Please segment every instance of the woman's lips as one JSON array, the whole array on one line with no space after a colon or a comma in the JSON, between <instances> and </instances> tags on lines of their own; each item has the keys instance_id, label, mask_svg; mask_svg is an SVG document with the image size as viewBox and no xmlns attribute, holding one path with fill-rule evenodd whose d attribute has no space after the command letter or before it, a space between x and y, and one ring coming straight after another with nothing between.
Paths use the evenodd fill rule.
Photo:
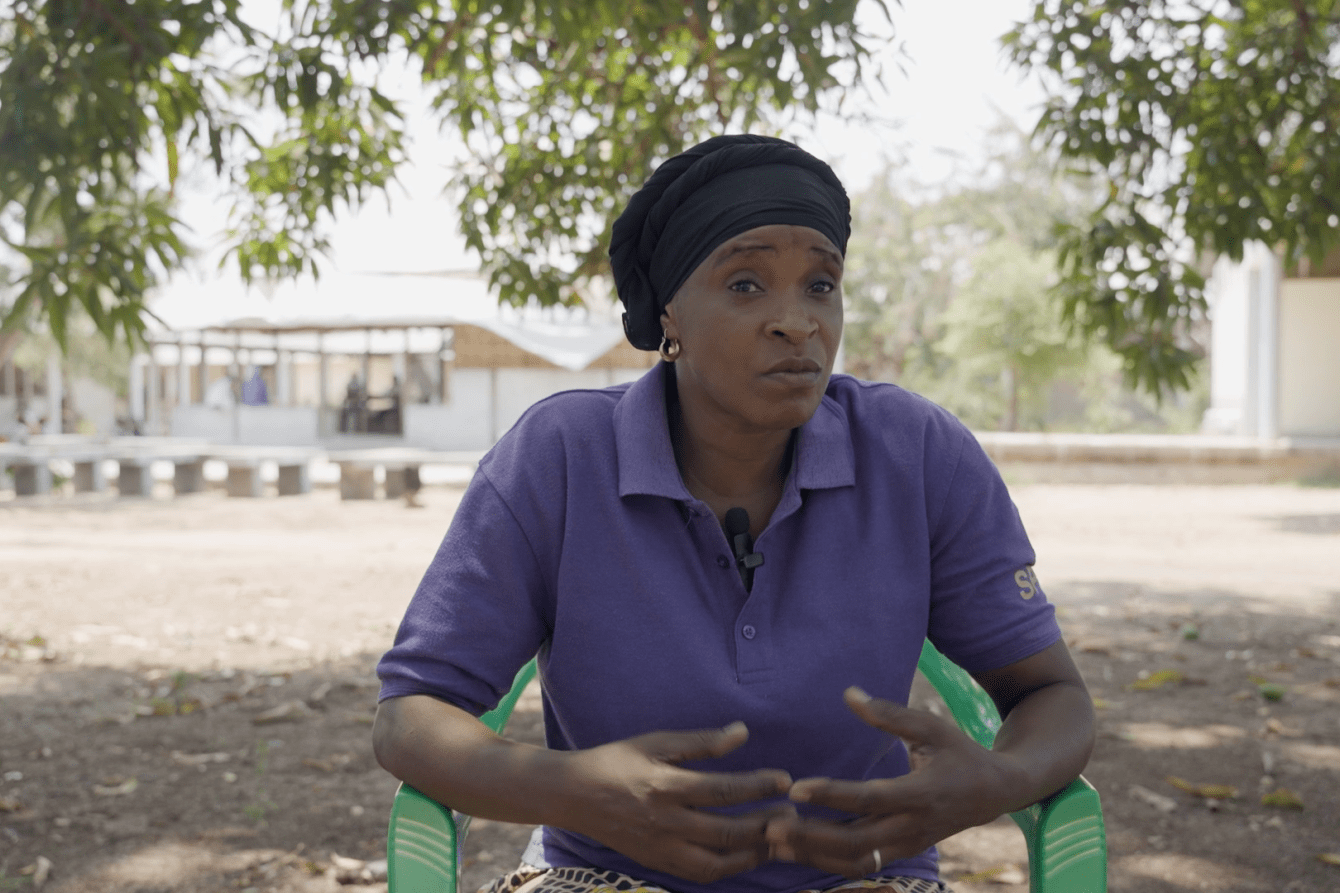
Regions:
<instances>
[{"instance_id":1,"label":"woman's lips","mask_svg":"<svg viewBox=\"0 0 1340 893\"><path fill-rule=\"evenodd\" d=\"M765 377L779 383L794 387L810 387L817 383L822 374L822 366L815 361L806 359L791 359L776 364L765 373Z\"/></svg>"}]
</instances>

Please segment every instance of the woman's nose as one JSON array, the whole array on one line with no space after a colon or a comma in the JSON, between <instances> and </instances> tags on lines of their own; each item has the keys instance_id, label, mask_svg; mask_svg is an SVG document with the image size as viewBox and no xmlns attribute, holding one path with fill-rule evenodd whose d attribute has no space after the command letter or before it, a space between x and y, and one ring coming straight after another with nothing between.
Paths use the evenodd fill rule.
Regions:
<instances>
[{"instance_id":1,"label":"woman's nose","mask_svg":"<svg viewBox=\"0 0 1340 893\"><path fill-rule=\"evenodd\" d=\"M769 328L772 333L797 343L804 341L817 331L818 321L806 306L803 297L787 295L782 301L778 309L778 315Z\"/></svg>"}]
</instances>

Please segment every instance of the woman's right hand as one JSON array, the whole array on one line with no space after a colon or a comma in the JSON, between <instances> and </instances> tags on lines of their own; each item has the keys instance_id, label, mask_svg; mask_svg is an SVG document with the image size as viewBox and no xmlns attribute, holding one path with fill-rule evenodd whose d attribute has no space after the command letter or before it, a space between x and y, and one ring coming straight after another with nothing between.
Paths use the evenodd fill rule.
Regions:
<instances>
[{"instance_id":1,"label":"woman's right hand","mask_svg":"<svg viewBox=\"0 0 1340 893\"><path fill-rule=\"evenodd\" d=\"M559 751L502 739L466 711L429 696L415 695L382 701L373 728L376 758L389 772L429 796L471 816L506 822L550 825L581 833L652 869L703 884L750 869L770 859L765 833L770 820L794 817L796 808L787 800L737 815L724 815L707 810L787 797L792 780L780 769L725 774L684 769L679 762L720 757L742 746L749 736L743 722L718 729L655 732L585 750Z\"/></svg>"},{"instance_id":2,"label":"woman's right hand","mask_svg":"<svg viewBox=\"0 0 1340 893\"><path fill-rule=\"evenodd\" d=\"M678 763L723 756L744 744L749 734L744 724L738 722L721 729L656 732L569 754L576 810L561 826L588 836L647 867L698 883L707 883L757 867L770 858L766 832L770 820L794 815L794 805L782 803L741 814L723 815L703 808L734 806L787 796L792 779L780 769L733 773L700 772L683 768Z\"/></svg>"}]
</instances>

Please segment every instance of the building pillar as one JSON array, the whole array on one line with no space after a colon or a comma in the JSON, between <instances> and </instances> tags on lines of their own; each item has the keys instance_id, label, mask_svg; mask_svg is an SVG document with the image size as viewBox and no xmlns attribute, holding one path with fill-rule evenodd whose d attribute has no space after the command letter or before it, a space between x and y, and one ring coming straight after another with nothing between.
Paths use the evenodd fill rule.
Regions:
<instances>
[{"instance_id":1,"label":"building pillar","mask_svg":"<svg viewBox=\"0 0 1340 893\"><path fill-rule=\"evenodd\" d=\"M361 368L364 392L370 394L370 369L372 350L373 333L372 329L365 330L366 340L365 352L362 358L362 364Z\"/></svg>"},{"instance_id":2,"label":"building pillar","mask_svg":"<svg viewBox=\"0 0 1340 893\"><path fill-rule=\"evenodd\" d=\"M1274 252L1261 245L1259 301L1257 305L1258 317L1254 325L1259 343L1257 351L1258 366L1256 382L1257 434L1260 438L1273 440L1278 434L1279 363L1278 358L1279 330L1279 299L1282 273L1281 266Z\"/></svg>"},{"instance_id":3,"label":"building pillar","mask_svg":"<svg viewBox=\"0 0 1340 893\"><path fill-rule=\"evenodd\" d=\"M185 407L193 404L191 384L190 366L187 362L186 347L185 342L179 339L178 346L177 381L176 407Z\"/></svg>"},{"instance_id":4,"label":"building pillar","mask_svg":"<svg viewBox=\"0 0 1340 893\"><path fill-rule=\"evenodd\" d=\"M498 380L498 370L495 365L489 368L490 415L490 447L499 441Z\"/></svg>"},{"instance_id":5,"label":"building pillar","mask_svg":"<svg viewBox=\"0 0 1340 893\"><path fill-rule=\"evenodd\" d=\"M141 429L145 419L145 379L144 370L147 359L142 353L132 358L129 370L128 398L129 404L128 409L130 417Z\"/></svg>"},{"instance_id":6,"label":"building pillar","mask_svg":"<svg viewBox=\"0 0 1340 893\"><path fill-rule=\"evenodd\" d=\"M435 396L435 402L442 404L448 403L450 399L448 370L449 364L448 359L450 340L454 331L443 326L440 330L440 343L437 357L438 361L438 367L437 392Z\"/></svg>"},{"instance_id":7,"label":"building pillar","mask_svg":"<svg viewBox=\"0 0 1340 893\"><path fill-rule=\"evenodd\" d=\"M62 412L64 390L61 363L61 355L58 351L53 353L47 358L46 379L47 405L47 420L44 426L44 434L59 434L63 433Z\"/></svg>"},{"instance_id":8,"label":"building pillar","mask_svg":"<svg viewBox=\"0 0 1340 893\"><path fill-rule=\"evenodd\" d=\"M149 426L149 433L157 435L162 434L162 407L163 399L161 370L157 364L153 355L152 345L147 358L147 364L145 372L147 379L147 418Z\"/></svg>"},{"instance_id":9,"label":"building pillar","mask_svg":"<svg viewBox=\"0 0 1340 893\"><path fill-rule=\"evenodd\" d=\"M292 367L293 357L291 352L281 351L276 344L275 388L276 392L274 402L278 406L292 406Z\"/></svg>"},{"instance_id":10,"label":"building pillar","mask_svg":"<svg viewBox=\"0 0 1340 893\"><path fill-rule=\"evenodd\" d=\"M205 401L205 396L208 390L209 382L207 351L205 332L202 330L200 333L200 346L199 371L198 375L199 381L199 401L202 405Z\"/></svg>"},{"instance_id":11,"label":"building pillar","mask_svg":"<svg viewBox=\"0 0 1340 893\"><path fill-rule=\"evenodd\" d=\"M327 420L327 398L329 387L329 366L328 357L324 348L324 332L318 332L316 341L318 364L318 393L317 402L318 436L325 436L329 431Z\"/></svg>"}]
</instances>

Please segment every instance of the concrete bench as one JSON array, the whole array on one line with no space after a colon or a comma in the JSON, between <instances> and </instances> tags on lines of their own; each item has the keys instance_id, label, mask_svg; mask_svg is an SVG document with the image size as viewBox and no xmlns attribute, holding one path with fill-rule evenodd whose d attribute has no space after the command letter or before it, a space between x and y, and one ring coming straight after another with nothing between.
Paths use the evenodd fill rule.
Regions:
<instances>
[{"instance_id":1,"label":"concrete bench","mask_svg":"<svg viewBox=\"0 0 1340 893\"><path fill-rule=\"evenodd\" d=\"M306 494L311 491L310 463L320 452L316 450L294 447L268 447L229 446L212 448L207 457L222 462L227 466L226 490L230 497L260 497L263 493L262 466L272 461L277 467L277 493L281 496Z\"/></svg>"},{"instance_id":2,"label":"concrete bench","mask_svg":"<svg viewBox=\"0 0 1340 893\"><path fill-rule=\"evenodd\" d=\"M152 495L154 483L153 465L158 462L170 462L174 466L173 487L176 494L198 492L204 490L203 463L206 456L203 446L186 445L176 446L134 443L110 445L102 458L116 461L118 466L117 491L122 497L148 497Z\"/></svg>"},{"instance_id":3,"label":"concrete bench","mask_svg":"<svg viewBox=\"0 0 1340 893\"><path fill-rule=\"evenodd\" d=\"M107 488L107 480L104 470L104 465L109 459L106 448L93 446L77 448L61 448L53 451L52 459L69 463L73 469L72 481L75 493L102 492Z\"/></svg>"},{"instance_id":4,"label":"concrete bench","mask_svg":"<svg viewBox=\"0 0 1340 893\"><path fill-rule=\"evenodd\" d=\"M396 447L358 450L331 451L327 459L340 468L340 497L347 500L376 499L376 471L380 468L383 472L383 486L386 499L395 499L417 489L418 473L423 465L465 465L473 469L482 456L482 452L448 452Z\"/></svg>"},{"instance_id":5,"label":"concrete bench","mask_svg":"<svg viewBox=\"0 0 1340 893\"><path fill-rule=\"evenodd\" d=\"M204 490L203 464L211 447L205 440L164 437L134 436L108 439L104 458L114 459L118 465L117 490L121 496L147 497L152 495L154 480L151 467L157 462L170 462L173 466L173 489L176 494L199 492Z\"/></svg>"},{"instance_id":6,"label":"concrete bench","mask_svg":"<svg viewBox=\"0 0 1340 893\"><path fill-rule=\"evenodd\" d=\"M0 467L7 467L13 480L15 495L19 497L45 495L52 490L52 477L49 465L52 451L47 447L5 443L0 445Z\"/></svg>"}]
</instances>

